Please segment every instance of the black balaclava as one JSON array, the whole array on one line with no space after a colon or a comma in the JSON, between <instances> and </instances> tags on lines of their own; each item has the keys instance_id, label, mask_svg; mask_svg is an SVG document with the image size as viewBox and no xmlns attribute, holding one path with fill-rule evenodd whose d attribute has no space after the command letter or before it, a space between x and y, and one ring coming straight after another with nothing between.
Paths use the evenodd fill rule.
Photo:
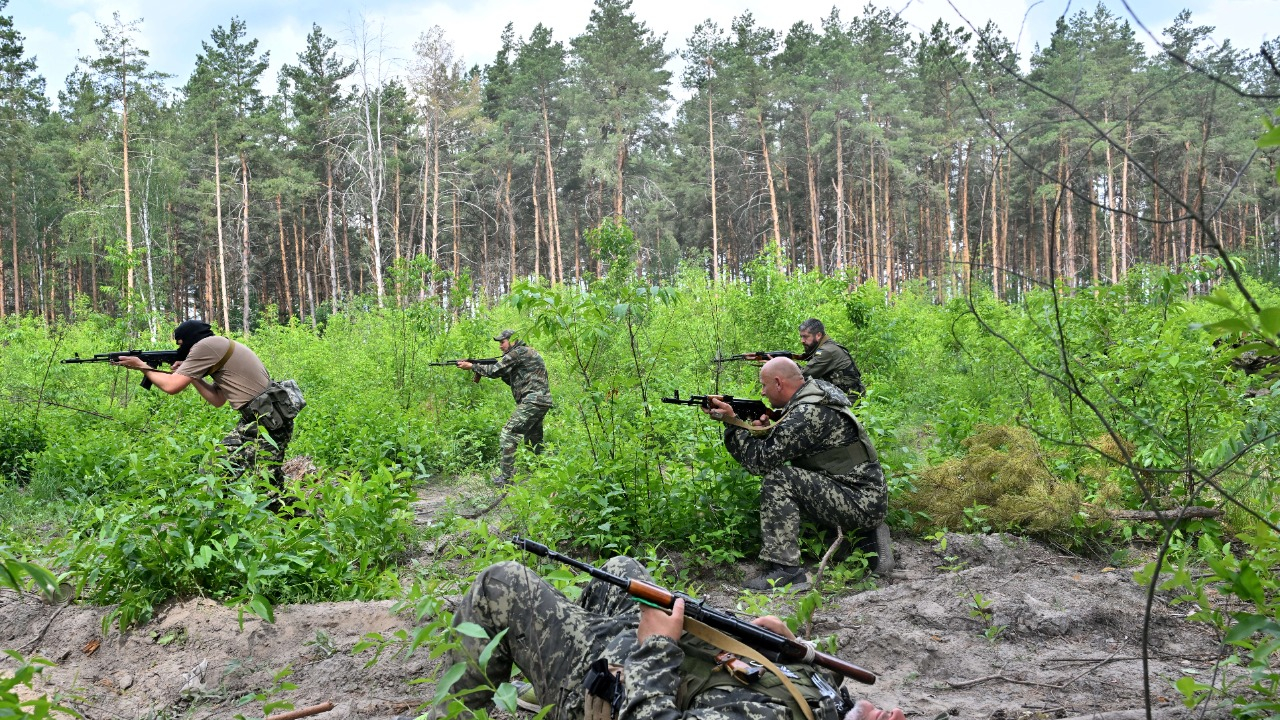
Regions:
<instances>
[{"instance_id":1,"label":"black balaclava","mask_svg":"<svg viewBox=\"0 0 1280 720\"><path fill-rule=\"evenodd\" d=\"M174 331L174 341L181 340L182 344L177 349L179 361L185 361L192 347L201 340L215 336L209 324L199 320L189 320L180 324Z\"/></svg>"}]
</instances>

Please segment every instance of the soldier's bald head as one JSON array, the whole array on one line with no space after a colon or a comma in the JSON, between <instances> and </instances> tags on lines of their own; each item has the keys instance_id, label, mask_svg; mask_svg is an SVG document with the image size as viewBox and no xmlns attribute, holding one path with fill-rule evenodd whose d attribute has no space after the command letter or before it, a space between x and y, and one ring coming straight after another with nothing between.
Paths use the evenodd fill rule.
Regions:
<instances>
[{"instance_id":1,"label":"soldier's bald head","mask_svg":"<svg viewBox=\"0 0 1280 720\"><path fill-rule=\"evenodd\" d=\"M779 409L787 405L794 394L804 384L805 379L798 366L794 361L788 358L774 358L765 363L762 367L760 373L762 391L772 407Z\"/></svg>"},{"instance_id":2,"label":"soldier's bald head","mask_svg":"<svg viewBox=\"0 0 1280 720\"><path fill-rule=\"evenodd\" d=\"M762 380L775 378L784 382L798 381L803 384L803 376L797 364L789 358L780 357L771 359L762 366L760 374Z\"/></svg>"}]
</instances>

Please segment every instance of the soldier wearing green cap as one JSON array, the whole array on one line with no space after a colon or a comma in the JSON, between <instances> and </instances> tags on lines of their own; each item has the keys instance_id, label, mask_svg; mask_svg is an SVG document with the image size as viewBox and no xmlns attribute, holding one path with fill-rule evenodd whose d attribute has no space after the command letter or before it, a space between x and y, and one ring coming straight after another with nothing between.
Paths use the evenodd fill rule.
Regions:
<instances>
[{"instance_id":1,"label":"soldier wearing green cap","mask_svg":"<svg viewBox=\"0 0 1280 720\"><path fill-rule=\"evenodd\" d=\"M526 441L536 454L542 449L544 415L553 407L545 361L538 352L517 338L514 329L505 329L493 338L500 346L503 356L495 364L476 364L466 361L458 361L458 367L472 372L481 377L498 378L510 386L516 407L503 429L500 438L501 453L500 472L493 479L493 483L500 487L509 483L514 474L515 454L521 441Z\"/></svg>"}]
</instances>

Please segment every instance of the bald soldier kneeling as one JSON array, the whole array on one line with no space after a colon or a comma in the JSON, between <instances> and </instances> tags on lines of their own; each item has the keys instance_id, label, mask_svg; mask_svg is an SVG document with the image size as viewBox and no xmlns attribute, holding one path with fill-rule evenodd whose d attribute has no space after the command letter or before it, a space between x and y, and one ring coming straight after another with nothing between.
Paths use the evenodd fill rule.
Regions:
<instances>
[{"instance_id":1,"label":"bald soldier kneeling","mask_svg":"<svg viewBox=\"0 0 1280 720\"><path fill-rule=\"evenodd\" d=\"M739 426L726 424L724 439L727 451L749 472L761 477L761 559L769 565L764 574L746 583L748 590L763 590L806 582L807 572L800 564L799 532L802 519L861 535L860 548L873 553L870 569L882 575L892 571L893 559L888 528L884 521L887 511L887 485L876 451L863 426L852 413L850 400L842 391L824 380L805 377L795 362L786 358L774 358L761 366L760 377L763 393L773 408L783 411L782 417L765 432L754 432ZM703 410L714 419L725 421L736 416L728 404L713 398ZM768 426L767 418L738 418L763 428Z\"/></svg>"}]
</instances>

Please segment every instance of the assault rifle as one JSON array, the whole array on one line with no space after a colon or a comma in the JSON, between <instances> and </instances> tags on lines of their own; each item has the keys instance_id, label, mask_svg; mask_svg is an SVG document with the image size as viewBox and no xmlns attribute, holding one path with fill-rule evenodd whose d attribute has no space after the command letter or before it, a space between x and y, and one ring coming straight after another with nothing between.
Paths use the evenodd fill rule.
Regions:
<instances>
[{"instance_id":1,"label":"assault rifle","mask_svg":"<svg viewBox=\"0 0 1280 720\"><path fill-rule=\"evenodd\" d=\"M121 351L95 354L92 358L82 358L77 354L72 358L61 360L63 364L117 362L120 358L132 356L137 357L153 369L158 369L159 365L164 364L171 365L179 360L178 350L145 351L139 350ZM148 390L152 387L153 383L144 377L140 386Z\"/></svg>"},{"instance_id":2,"label":"assault rifle","mask_svg":"<svg viewBox=\"0 0 1280 720\"><path fill-rule=\"evenodd\" d=\"M692 395L687 398L680 398L678 390L674 392L674 397L662 398L663 403L711 408L710 399L715 398L729 405L739 419L748 422L758 420L762 415L766 416L771 420L777 420L781 418L782 412L768 407L763 401L736 397L729 395Z\"/></svg>"},{"instance_id":3,"label":"assault rifle","mask_svg":"<svg viewBox=\"0 0 1280 720\"><path fill-rule=\"evenodd\" d=\"M511 541L518 547L539 556L568 565L586 573L597 579L624 590L632 597L646 603L668 610L672 608L676 599L683 599L685 615L735 638L776 662L792 663L808 661L865 684L875 684L876 676L869 671L832 655L814 650L811 646L741 619L729 612L707 606L704 601L695 599L683 593L670 591L650 583L613 574L551 550L545 545L517 536Z\"/></svg>"},{"instance_id":4,"label":"assault rifle","mask_svg":"<svg viewBox=\"0 0 1280 720\"><path fill-rule=\"evenodd\" d=\"M458 359L427 363L427 366L456 366L461 362L469 362L475 365L490 365L495 364L501 359L496 357L494 358L480 358L482 359L468 358ZM481 376L477 373L473 373L472 382L479 383Z\"/></svg>"},{"instance_id":5,"label":"assault rifle","mask_svg":"<svg viewBox=\"0 0 1280 720\"><path fill-rule=\"evenodd\" d=\"M738 354L725 357L717 355L712 361L713 363L720 364L727 362L745 361L750 362L763 362L775 358L782 357L792 359L799 359L803 354L785 350L777 350L775 351L757 351Z\"/></svg>"}]
</instances>

